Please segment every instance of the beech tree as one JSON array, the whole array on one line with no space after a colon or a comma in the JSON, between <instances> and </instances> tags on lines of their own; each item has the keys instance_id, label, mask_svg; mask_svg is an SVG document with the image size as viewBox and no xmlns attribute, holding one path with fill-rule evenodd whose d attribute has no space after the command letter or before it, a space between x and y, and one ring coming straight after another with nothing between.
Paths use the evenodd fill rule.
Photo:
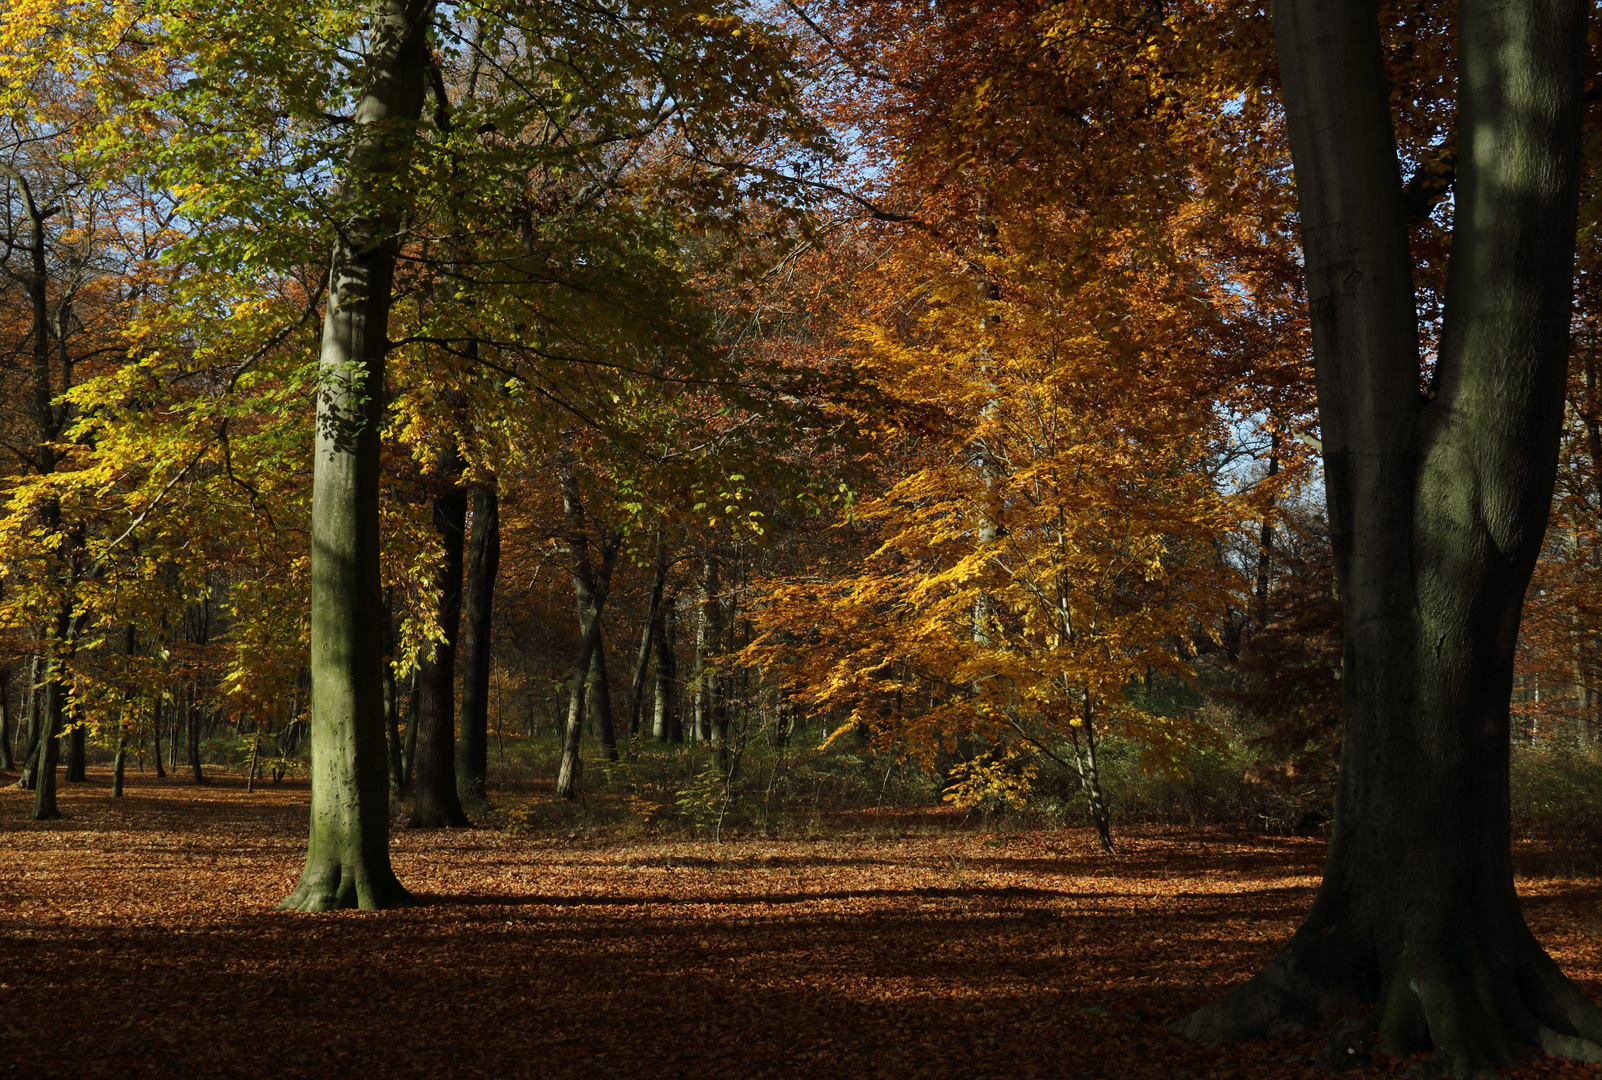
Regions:
<instances>
[{"instance_id":1,"label":"beech tree","mask_svg":"<svg viewBox=\"0 0 1602 1080\"><path fill-rule=\"evenodd\" d=\"M1427 391L1401 177L1379 23L1369 0L1285 0L1275 6L1275 28L1300 206L1332 540L1344 617L1344 732L1335 824L1321 889L1306 920L1279 954L1244 986L1174 1025L1191 1038L1231 1041L1274 1032L1356 1006L1377 1005L1367 1025L1342 1025L1334 1053L1361 1056L1371 1026L1393 1054L1432 1049L1431 1072L1460 1078L1491 1076L1531 1047L1564 1057L1602 1062L1602 1013L1572 984L1532 936L1518 905L1510 853L1509 704L1522 603L1546 528L1564 403L1580 156L1580 113L1588 5L1582 0L1465 0L1457 6L1457 151L1451 251L1442 328Z\"/></svg>"}]
</instances>

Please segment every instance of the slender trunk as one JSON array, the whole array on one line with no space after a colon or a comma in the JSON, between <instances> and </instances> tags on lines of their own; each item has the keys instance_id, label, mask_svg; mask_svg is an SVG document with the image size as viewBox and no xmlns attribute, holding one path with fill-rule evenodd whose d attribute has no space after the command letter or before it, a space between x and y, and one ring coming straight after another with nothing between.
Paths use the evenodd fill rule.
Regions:
<instances>
[{"instance_id":1,"label":"slender trunk","mask_svg":"<svg viewBox=\"0 0 1602 1080\"><path fill-rule=\"evenodd\" d=\"M683 742L683 736L677 713L678 690L675 651L677 594L669 594L658 609L659 629L655 636L655 692L654 696L653 737L659 742Z\"/></svg>"},{"instance_id":2,"label":"slender trunk","mask_svg":"<svg viewBox=\"0 0 1602 1080\"><path fill-rule=\"evenodd\" d=\"M1085 692L1082 716L1082 729L1070 727L1069 731L1075 751L1075 762L1082 790L1087 800L1087 808L1101 847L1105 854L1116 854L1110 831L1110 815L1100 784L1094 728L1093 697L1087 688Z\"/></svg>"},{"instance_id":3,"label":"slender trunk","mask_svg":"<svg viewBox=\"0 0 1602 1080\"><path fill-rule=\"evenodd\" d=\"M407 775L399 724L399 711L398 690L393 666L397 649L393 610L390 598L386 595L384 615L385 653L383 676L385 729L389 754L390 783L392 795L398 798L408 795Z\"/></svg>"},{"instance_id":4,"label":"slender trunk","mask_svg":"<svg viewBox=\"0 0 1602 1080\"><path fill-rule=\"evenodd\" d=\"M581 633L579 649L569 696L569 703L563 733L562 749L555 789L555 797L568 800L576 798L582 770L580 747L584 720L587 680L584 676L590 669L591 661L599 636L599 618L588 620Z\"/></svg>"},{"instance_id":5,"label":"slender trunk","mask_svg":"<svg viewBox=\"0 0 1602 1080\"><path fill-rule=\"evenodd\" d=\"M478 804L486 800L488 713L491 666L493 600L500 555L498 496L493 488L480 484L473 489L472 531L465 575L461 736L457 756L458 786L463 799Z\"/></svg>"},{"instance_id":6,"label":"slender trunk","mask_svg":"<svg viewBox=\"0 0 1602 1080\"><path fill-rule=\"evenodd\" d=\"M27 718L27 725L22 772L17 786L24 790L34 790L40 761L41 733L42 729L41 656L35 653L29 660L25 711Z\"/></svg>"},{"instance_id":7,"label":"slender trunk","mask_svg":"<svg viewBox=\"0 0 1602 1080\"><path fill-rule=\"evenodd\" d=\"M204 784L206 780L203 774L200 748L203 711L198 707L198 688L194 683L188 687L189 701L187 712L187 758L192 776L192 781L196 784Z\"/></svg>"},{"instance_id":8,"label":"slender trunk","mask_svg":"<svg viewBox=\"0 0 1602 1080\"><path fill-rule=\"evenodd\" d=\"M627 726L630 743L639 736L645 684L654 640L661 630L661 607L668 566L667 549L660 530L657 533L653 580L639 649L629 692Z\"/></svg>"},{"instance_id":9,"label":"slender trunk","mask_svg":"<svg viewBox=\"0 0 1602 1080\"><path fill-rule=\"evenodd\" d=\"M1602 1061L1602 1013L1557 967L1528 929L1514 885L1510 809L1510 701L1523 600L1544 536L1557 465L1569 346L1576 209L1581 173L1580 119L1589 5L1581 0L1463 0L1458 4L1456 189L1444 315L1430 394L1419 395L1420 355L1409 243L1381 30L1368 0L1281 0L1273 12L1303 238L1332 544L1344 616L1343 733L1333 832L1319 894L1293 938L1250 982L1175 1025L1182 1034L1210 1041L1248 1038L1367 1005L1377 1006L1340 1052L1355 1061L1374 1028L1394 1056L1433 1049L1425 1076L1490 1077L1534 1047L1562 1057Z\"/></svg>"},{"instance_id":10,"label":"slender trunk","mask_svg":"<svg viewBox=\"0 0 1602 1080\"><path fill-rule=\"evenodd\" d=\"M13 753L12 712L10 706L11 692L10 665L0 667L0 751L3 751L3 770L9 772L16 766Z\"/></svg>"},{"instance_id":11,"label":"slender trunk","mask_svg":"<svg viewBox=\"0 0 1602 1080\"><path fill-rule=\"evenodd\" d=\"M1274 539L1271 500L1270 513L1266 513L1261 523L1256 588L1257 611L1256 616L1257 629L1261 631L1269 622L1269 590ZM1267 476L1271 479L1277 475L1279 468L1280 433L1276 431L1271 434L1271 445Z\"/></svg>"},{"instance_id":12,"label":"slender trunk","mask_svg":"<svg viewBox=\"0 0 1602 1080\"><path fill-rule=\"evenodd\" d=\"M609 760L615 761L619 759L610 699L610 685L607 670L604 632L596 636L586 683L586 711L590 720L592 736L603 745Z\"/></svg>"},{"instance_id":13,"label":"slender trunk","mask_svg":"<svg viewBox=\"0 0 1602 1080\"><path fill-rule=\"evenodd\" d=\"M444 639L435 643L432 656L423 660L419 670L418 753L412 811L408 828L442 828L470 826L458 794L455 761L455 663L461 616L464 535L466 527L467 492L458 483L463 465L454 444L437 454L435 480L449 486L433 500L433 523L442 545L443 558L436 572L437 620Z\"/></svg>"},{"instance_id":14,"label":"slender trunk","mask_svg":"<svg viewBox=\"0 0 1602 1080\"><path fill-rule=\"evenodd\" d=\"M247 793L253 793L258 767L260 743L261 739L260 723L259 719L253 731L251 749L247 770Z\"/></svg>"},{"instance_id":15,"label":"slender trunk","mask_svg":"<svg viewBox=\"0 0 1602 1080\"><path fill-rule=\"evenodd\" d=\"M383 730L379 480L387 326L403 194L385 181L406 168L425 97L431 54L427 39L432 0L382 0L369 23L364 90L351 127L344 199L354 212L343 224L332 252L319 373L311 539L312 795L307 860L298 884L280 908L319 912L341 907L385 908L409 901L388 859L389 801Z\"/></svg>"},{"instance_id":16,"label":"slender trunk","mask_svg":"<svg viewBox=\"0 0 1602 1080\"><path fill-rule=\"evenodd\" d=\"M589 680L594 654L599 647L602 614L616 560L621 550L621 537L602 531L600 568L593 568L589 558L588 519L572 464L563 463L558 476L567 529L564 542L571 562L580 632L579 656L574 671L555 793L557 798L572 799L576 797L581 769L580 748Z\"/></svg>"},{"instance_id":17,"label":"slender trunk","mask_svg":"<svg viewBox=\"0 0 1602 1080\"><path fill-rule=\"evenodd\" d=\"M114 760L111 793L112 798L122 798L124 784L127 734L125 726L126 718L123 726L119 727Z\"/></svg>"},{"instance_id":18,"label":"slender trunk","mask_svg":"<svg viewBox=\"0 0 1602 1080\"><path fill-rule=\"evenodd\" d=\"M165 779L167 774L163 762L163 755L160 737L162 728L164 695L158 690L154 696L152 707L152 726L154 750L153 756L157 779Z\"/></svg>"},{"instance_id":19,"label":"slender trunk","mask_svg":"<svg viewBox=\"0 0 1602 1080\"><path fill-rule=\"evenodd\" d=\"M714 715L719 707L718 680L712 669L717 654L721 635L717 554L715 544L710 543L703 555L695 654L695 696L694 700L695 738L697 742L713 742L721 748L721 733L714 730Z\"/></svg>"},{"instance_id":20,"label":"slender trunk","mask_svg":"<svg viewBox=\"0 0 1602 1080\"><path fill-rule=\"evenodd\" d=\"M416 770L419 722L420 696L420 671L414 669L408 699L408 721L404 739L403 778L405 790L409 793L412 788Z\"/></svg>"}]
</instances>

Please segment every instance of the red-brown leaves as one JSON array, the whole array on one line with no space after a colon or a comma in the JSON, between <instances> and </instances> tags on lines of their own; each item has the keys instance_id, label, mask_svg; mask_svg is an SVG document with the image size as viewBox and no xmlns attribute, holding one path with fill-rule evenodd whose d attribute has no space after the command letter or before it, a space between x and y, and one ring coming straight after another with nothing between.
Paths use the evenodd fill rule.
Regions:
<instances>
[{"instance_id":1,"label":"red-brown leaves","mask_svg":"<svg viewBox=\"0 0 1602 1080\"><path fill-rule=\"evenodd\" d=\"M300 916L269 911L294 880L303 846L305 791L193 786L136 776L124 802L108 801L103 773L62 792L67 821L41 826L23 821L24 792L0 790L0 917L5 928L0 1010L8 1067L26 1076L765 1077L1324 1077L1321 1067L1286 1060L1321 1052L1317 1033L1214 1050L1167 1034L1162 1024L1255 970L1293 927L1312 897L1322 844L1223 831L1150 830L1125 836L1123 858L1103 858L1088 831L1044 831L1015 836L957 831L898 815L863 831L821 840L621 841L478 830L396 834L395 867L425 906L393 912ZM1527 910L1539 936L1591 994L1602 990L1593 881L1523 881ZM1597 1075L1593 1067L1539 1062L1522 1076ZM1397 1063L1381 1061L1362 1075L1397 1075Z\"/></svg>"}]
</instances>

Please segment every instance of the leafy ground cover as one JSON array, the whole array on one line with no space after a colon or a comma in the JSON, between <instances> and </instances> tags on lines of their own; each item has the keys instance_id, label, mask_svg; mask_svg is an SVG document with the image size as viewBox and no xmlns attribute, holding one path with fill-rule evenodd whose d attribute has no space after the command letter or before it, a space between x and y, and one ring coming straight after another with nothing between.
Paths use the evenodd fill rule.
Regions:
<instances>
[{"instance_id":1,"label":"leafy ground cover","mask_svg":"<svg viewBox=\"0 0 1602 1080\"><path fill-rule=\"evenodd\" d=\"M1124 833L1118 858L1100 856L1091 829L978 830L954 816L903 811L833 824L825 837L782 839L593 836L571 827L395 832L394 864L421 903L405 911L302 916L270 910L294 883L303 851L307 792L294 784L250 793L226 777L204 787L135 775L123 801L109 800L106 774L92 772L88 784L63 785L64 822L27 823L24 792L0 789L0 1076L765 1077L1328 1077L1317 1032L1214 1049L1170 1036L1163 1024L1256 970L1293 929L1316 888L1322 841L1230 830L1152 826ZM1573 857L1528 843L1520 851L1520 889L1537 935L1592 997L1602 997L1600 882ZM1598 1076L1597 1067L1539 1061L1518 1076ZM1379 1056L1357 1076L1395 1076L1406 1063Z\"/></svg>"}]
</instances>

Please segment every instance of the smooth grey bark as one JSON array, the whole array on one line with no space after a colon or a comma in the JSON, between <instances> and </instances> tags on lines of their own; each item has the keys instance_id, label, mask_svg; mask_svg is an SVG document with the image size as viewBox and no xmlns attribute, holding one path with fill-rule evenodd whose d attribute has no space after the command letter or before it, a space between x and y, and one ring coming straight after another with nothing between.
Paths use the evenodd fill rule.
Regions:
<instances>
[{"instance_id":1,"label":"smooth grey bark","mask_svg":"<svg viewBox=\"0 0 1602 1080\"><path fill-rule=\"evenodd\" d=\"M433 500L433 523L442 543L443 557L436 571L437 621L444 638L434 644L433 653L420 662L417 685L418 703L415 714L419 726L410 828L443 828L471 826L459 798L455 763L456 725L455 693L456 655L461 620L464 546L466 523L467 492L459 484L463 463L454 445L439 451L435 479L446 486Z\"/></svg>"},{"instance_id":2,"label":"smooth grey bark","mask_svg":"<svg viewBox=\"0 0 1602 1080\"><path fill-rule=\"evenodd\" d=\"M473 488L472 526L465 576L461 729L457 752L457 778L460 797L470 802L484 802L487 797L487 744L494 592L500 557L500 538L497 491L485 484Z\"/></svg>"},{"instance_id":3,"label":"smooth grey bark","mask_svg":"<svg viewBox=\"0 0 1602 1080\"><path fill-rule=\"evenodd\" d=\"M668 595L659 611L660 631L656 636L655 683L653 725L653 736L658 742L683 743L684 739L682 724L678 711L679 691L675 650L677 633L677 593Z\"/></svg>"},{"instance_id":4,"label":"smooth grey bark","mask_svg":"<svg viewBox=\"0 0 1602 1080\"><path fill-rule=\"evenodd\" d=\"M1344 732L1335 822L1321 888L1307 919L1281 952L1246 985L1176 1024L1176 1031L1202 1040L1243 1039L1374 1004L1370 1022L1393 1054L1433 1050L1428 1072L1457 1077L1491 1077L1531 1047L1565 1057L1602 1061L1602 1013L1564 976L1527 929L1514 888L1510 848L1509 756L1514 650L1525 591L1543 538L1554 481L1566 380L1588 5L1581 0L1464 0L1458 7L1457 186L1444 322L1432 395L1418 392L1421 367L1400 175L1375 8L1363 0L1291 0L1275 5L1275 22L1301 214L1332 538L1345 627L1342 683Z\"/></svg>"},{"instance_id":5,"label":"smooth grey bark","mask_svg":"<svg viewBox=\"0 0 1602 1080\"><path fill-rule=\"evenodd\" d=\"M311 809L307 860L299 882L280 908L319 912L341 907L382 908L407 902L410 896L394 876L389 857L389 802L382 713L382 595L379 570L380 519L379 508L380 440L387 331L400 214L389 181L409 161L426 91L430 54L426 34L432 0L387 0L374 6L362 95L353 117L344 199L354 207L333 247L320 361L313 488L311 575Z\"/></svg>"},{"instance_id":6,"label":"smooth grey bark","mask_svg":"<svg viewBox=\"0 0 1602 1080\"><path fill-rule=\"evenodd\" d=\"M34 789L35 797L29 817L35 821L57 819L61 817L57 800L57 773L65 700L62 680L53 673L55 658L47 655L44 676L42 722L38 754L39 762Z\"/></svg>"},{"instance_id":7,"label":"smooth grey bark","mask_svg":"<svg viewBox=\"0 0 1602 1080\"><path fill-rule=\"evenodd\" d=\"M577 796L582 764L580 750L593 657L599 646L602 614L622 542L620 535L603 529L600 544L600 565L592 566L589 556L588 518L571 463L562 463L558 476L566 526L563 541L571 562L580 632L579 647L563 734L563 743L555 790L556 798L572 799Z\"/></svg>"},{"instance_id":8,"label":"smooth grey bark","mask_svg":"<svg viewBox=\"0 0 1602 1080\"><path fill-rule=\"evenodd\" d=\"M642 632L642 637L631 681L628 702L627 729L631 741L639 735L644 691L654 640L661 631L661 607L668 566L668 555L664 537L659 529L656 540L652 585Z\"/></svg>"}]
</instances>

